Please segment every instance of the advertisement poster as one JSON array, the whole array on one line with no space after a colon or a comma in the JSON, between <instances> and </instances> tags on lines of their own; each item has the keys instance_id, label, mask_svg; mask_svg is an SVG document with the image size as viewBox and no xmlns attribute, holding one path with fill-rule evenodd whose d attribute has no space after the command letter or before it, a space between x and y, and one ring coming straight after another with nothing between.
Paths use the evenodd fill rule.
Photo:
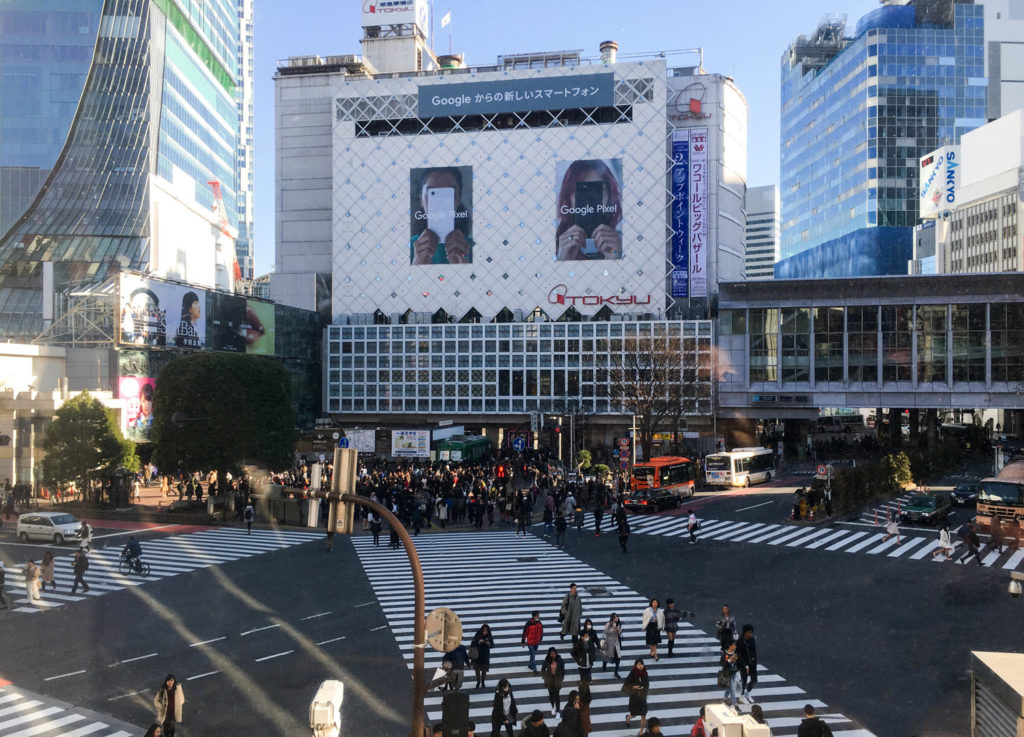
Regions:
<instances>
[{"instance_id":1,"label":"advertisement poster","mask_svg":"<svg viewBox=\"0 0 1024 737\"><path fill-rule=\"evenodd\" d=\"M708 132L706 128L689 130L689 221L690 297L707 297L707 261L708 175L707 171L708 161L707 148Z\"/></svg>"},{"instance_id":2,"label":"advertisement poster","mask_svg":"<svg viewBox=\"0 0 1024 737\"><path fill-rule=\"evenodd\" d=\"M247 353L258 355L274 355L275 351L276 328L275 319L275 307L273 303L254 300L247 300L245 318L242 327Z\"/></svg>"},{"instance_id":3,"label":"advertisement poster","mask_svg":"<svg viewBox=\"0 0 1024 737\"><path fill-rule=\"evenodd\" d=\"M356 450L360 453L367 453L371 454L375 453L375 431L372 429L346 429L344 432L345 436L349 441L349 447Z\"/></svg>"},{"instance_id":4,"label":"advertisement poster","mask_svg":"<svg viewBox=\"0 0 1024 737\"><path fill-rule=\"evenodd\" d=\"M960 182L960 146L945 146L920 159L920 190L919 213L922 218L935 216L954 207Z\"/></svg>"},{"instance_id":5,"label":"advertisement poster","mask_svg":"<svg viewBox=\"0 0 1024 737\"><path fill-rule=\"evenodd\" d=\"M430 430L392 430L392 456L404 458L429 458Z\"/></svg>"},{"instance_id":6,"label":"advertisement poster","mask_svg":"<svg viewBox=\"0 0 1024 737\"><path fill-rule=\"evenodd\" d=\"M124 344L156 346L173 346L185 348L203 348L206 344L206 291L183 285L123 273L120 283L120 342Z\"/></svg>"},{"instance_id":7,"label":"advertisement poster","mask_svg":"<svg viewBox=\"0 0 1024 737\"><path fill-rule=\"evenodd\" d=\"M688 265L688 223L689 193L688 184L689 162L689 131L676 129L673 133L672 148L673 165L672 170L672 227L673 231L671 253L672 264L671 285L671 296L675 298L684 298L689 296L688 283L689 270Z\"/></svg>"},{"instance_id":8,"label":"advertisement poster","mask_svg":"<svg viewBox=\"0 0 1024 737\"><path fill-rule=\"evenodd\" d=\"M246 298L239 296L211 291L209 297L211 345L214 350L241 352L246 352L245 322L246 318Z\"/></svg>"},{"instance_id":9,"label":"advertisement poster","mask_svg":"<svg viewBox=\"0 0 1024 737\"><path fill-rule=\"evenodd\" d=\"M622 243L622 159L590 159L592 160L560 161L556 164L556 188L558 192L556 210L555 256L558 261L603 260L618 260L623 258Z\"/></svg>"},{"instance_id":10,"label":"advertisement poster","mask_svg":"<svg viewBox=\"0 0 1024 737\"><path fill-rule=\"evenodd\" d=\"M121 376L118 381L118 395L124 402L125 408L124 412L125 422L124 431L127 439L137 442L149 442L153 418L153 400L155 388L155 379L147 377Z\"/></svg>"},{"instance_id":11,"label":"advertisement poster","mask_svg":"<svg viewBox=\"0 0 1024 737\"><path fill-rule=\"evenodd\" d=\"M410 170L410 265L473 264L472 211L472 166L454 167L415 168Z\"/></svg>"}]
</instances>

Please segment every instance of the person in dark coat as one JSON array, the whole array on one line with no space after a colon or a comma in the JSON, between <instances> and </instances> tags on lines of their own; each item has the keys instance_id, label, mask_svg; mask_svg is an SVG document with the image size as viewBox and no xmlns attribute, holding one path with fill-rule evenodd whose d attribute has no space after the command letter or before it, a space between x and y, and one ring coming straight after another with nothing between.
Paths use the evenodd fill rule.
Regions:
<instances>
[{"instance_id":1,"label":"person in dark coat","mask_svg":"<svg viewBox=\"0 0 1024 737\"><path fill-rule=\"evenodd\" d=\"M630 531L630 527L626 518L623 516L618 519L616 527L616 532L623 555L627 552L627 544Z\"/></svg>"},{"instance_id":2,"label":"person in dark coat","mask_svg":"<svg viewBox=\"0 0 1024 737\"><path fill-rule=\"evenodd\" d=\"M745 624L742 629L742 634L737 643L737 653L742 685L742 691L741 698L748 703L752 703L751 692L757 682L757 652L753 625Z\"/></svg>"},{"instance_id":3,"label":"person in dark coat","mask_svg":"<svg viewBox=\"0 0 1024 737\"><path fill-rule=\"evenodd\" d=\"M507 737L513 737L513 729L518 719L515 698L508 680L503 678L498 683L495 693L492 707L491 718L492 728L491 737L499 737L502 727L506 730Z\"/></svg>"},{"instance_id":4,"label":"person in dark coat","mask_svg":"<svg viewBox=\"0 0 1024 737\"><path fill-rule=\"evenodd\" d=\"M556 737L586 737L583 727L580 711L580 703L579 694L575 689L569 693L561 718L561 721L556 731Z\"/></svg>"},{"instance_id":5,"label":"person in dark coat","mask_svg":"<svg viewBox=\"0 0 1024 737\"><path fill-rule=\"evenodd\" d=\"M572 655L579 668L580 681L581 685L592 681L592 669L597 657L597 645L596 638L591 630L584 629L581 633L579 641L572 647Z\"/></svg>"},{"instance_id":6,"label":"person in dark coat","mask_svg":"<svg viewBox=\"0 0 1024 737\"><path fill-rule=\"evenodd\" d=\"M464 671L470 664L467 648L461 644L453 650L445 654L443 662L450 664L450 670L452 674L452 686L453 690L460 690L463 682Z\"/></svg>"},{"instance_id":7,"label":"person in dark coat","mask_svg":"<svg viewBox=\"0 0 1024 737\"><path fill-rule=\"evenodd\" d=\"M550 647L543 661L541 671L543 680L548 692L552 716L557 716L560 710L560 690L564 680L565 668L563 660L554 647Z\"/></svg>"},{"instance_id":8,"label":"person in dark coat","mask_svg":"<svg viewBox=\"0 0 1024 737\"><path fill-rule=\"evenodd\" d=\"M83 587L84 592L89 592L89 585L84 581L84 576L89 567L89 561L84 551L80 549L75 552L73 560L73 566L74 578L71 590L71 594L75 594L79 585Z\"/></svg>"},{"instance_id":9,"label":"person in dark coat","mask_svg":"<svg viewBox=\"0 0 1024 737\"><path fill-rule=\"evenodd\" d=\"M519 734L519 737L551 737L550 730L544 722L544 718L543 713L539 710L534 710L526 720Z\"/></svg>"},{"instance_id":10,"label":"person in dark coat","mask_svg":"<svg viewBox=\"0 0 1024 737\"><path fill-rule=\"evenodd\" d=\"M494 639L488 624L483 624L474 636L470 644L470 650L476 647L475 657L471 659L476 676L476 682L475 687L480 688L485 687L485 679L489 668L490 652L494 645Z\"/></svg>"},{"instance_id":11,"label":"person in dark coat","mask_svg":"<svg viewBox=\"0 0 1024 737\"><path fill-rule=\"evenodd\" d=\"M827 723L815 716L815 710L812 704L806 704L803 709L805 714L805 718L801 720L798 730L798 737L833 737L833 733Z\"/></svg>"},{"instance_id":12,"label":"person in dark coat","mask_svg":"<svg viewBox=\"0 0 1024 737\"><path fill-rule=\"evenodd\" d=\"M631 718L638 715L641 719L641 732L646 727L647 701L649 690L649 677L642 659L637 658L633 667L625 680L622 690L629 698L628 712L625 719L627 728L630 727Z\"/></svg>"}]
</instances>

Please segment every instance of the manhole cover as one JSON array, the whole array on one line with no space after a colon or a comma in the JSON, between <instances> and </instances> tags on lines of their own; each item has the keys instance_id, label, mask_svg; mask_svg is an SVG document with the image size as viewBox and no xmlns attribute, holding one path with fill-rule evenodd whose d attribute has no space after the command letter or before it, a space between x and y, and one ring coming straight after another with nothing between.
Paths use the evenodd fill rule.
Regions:
<instances>
[{"instance_id":1,"label":"manhole cover","mask_svg":"<svg viewBox=\"0 0 1024 737\"><path fill-rule=\"evenodd\" d=\"M608 596L609 592L607 588L603 587L587 587L586 592L591 596Z\"/></svg>"},{"instance_id":2,"label":"manhole cover","mask_svg":"<svg viewBox=\"0 0 1024 737\"><path fill-rule=\"evenodd\" d=\"M523 563L532 562L537 562L540 560L536 557L518 557L516 560Z\"/></svg>"}]
</instances>

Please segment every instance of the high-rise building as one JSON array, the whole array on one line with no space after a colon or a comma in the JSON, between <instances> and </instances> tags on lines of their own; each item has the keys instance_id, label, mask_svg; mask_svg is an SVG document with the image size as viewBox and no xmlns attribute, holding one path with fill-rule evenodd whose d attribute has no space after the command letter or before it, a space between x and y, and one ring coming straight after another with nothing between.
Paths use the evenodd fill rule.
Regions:
<instances>
[{"instance_id":1,"label":"high-rise building","mask_svg":"<svg viewBox=\"0 0 1024 737\"><path fill-rule=\"evenodd\" d=\"M779 224L780 206L779 191L776 185L747 188L745 203L746 215L744 236L745 250L745 278L751 280L772 279L774 275L774 266L779 258Z\"/></svg>"},{"instance_id":2,"label":"high-rise building","mask_svg":"<svg viewBox=\"0 0 1024 737\"><path fill-rule=\"evenodd\" d=\"M239 27L237 100L239 121L239 133L236 176L237 198L238 235L236 239L236 251L241 279L251 280L254 276L254 178L253 174L254 158L254 75L254 0L237 0Z\"/></svg>"},{"instance_id":3,"label":"high-rise building","mask_svg":"<svg viewBox=\"0 0 1024 737\"><path fill-rule=\"evenodd\" d=\"M228 286L235 247L224 233L236 225L236 164L239 135L236 96L239 31L237 0L53 0L43 6L32 0L0 0L0 223L0 336L27 339L41 334L71 288L101 281L118 269L128 268L208 286Z\"/></svg>"},{"instance_id":4,"label":"high-rise building","mask_svg":"<svg viewBox=\"0 0 1024 737\"><path fill-rule=\"evenodd\" d=\"M988 92L985 74L984 9L968 0L913 0L905 3L889 2L860 18L853 35L847 35L844 20L827 19L810 35L797 38L782 57L781 160L781 260L776 267L776 277L788 278L894 274L905 273L912 250L912 231L918 220L918 159L942 144L957 144L964 133L986 123Z\"/></svg>"}]
</instances>

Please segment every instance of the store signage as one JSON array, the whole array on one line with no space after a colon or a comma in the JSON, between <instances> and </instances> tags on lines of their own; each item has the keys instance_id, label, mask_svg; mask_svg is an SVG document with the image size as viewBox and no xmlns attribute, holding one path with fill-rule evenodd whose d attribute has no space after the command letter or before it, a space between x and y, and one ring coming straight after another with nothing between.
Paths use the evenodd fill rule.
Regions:
<instances>
[{"instance_id":1,"label":"store signage","mask_svg":"<svg viewBox=\"0 0 1024 737\"><path fill-rule=\"evenodd\" d=\"M960 152L958 146L945 146L920 159L920 171L919 212L921 217L928 217L937 215L956 206L957 194L960 183Z\"/></svg>"},{"instance_id":2,"label":"store signage","mask_svg":"<svg viewBox=\"0 0 1024 737\"><path fill-rule=\"evenodd\" d=\"M614 75L610 73L502 80L445 84L423 85L418 88L418 114L421 118L437 116L552 110L583 107L587 108L612 106L614 99Z\"/></svg>"},{"instance_id":3,"label":"store signage","mask_svg":"<svg viewBox=\"0 0 1024 737\"><path fill-rule=\"evenodd\" d=\"M566 284L559 284L552 288L548 296L549 304L568 305L599 306L604 305L622 306L637 305L647 305L651 303L651 298L649 294L642 298L634 295L613 295L609 296L593 295L569 295Z\"/></svg>"},{"instance_id":4,"label":"store signage","mask_svg":"<svg viewBox=\"0 0 1024 737\"><path fill-rule=\"evenodd\" d=\"M689 296L688 235L688 226L689 190L688 186L689 164L689 132L682 130L673 131L672 150L673 161L671 182L673 199L671 215L673 230L671 252L672 265L671 280L671 297L676 298L685 298Z\"/></svg>"},{"instance_id":5,"label":"store signage","mask_svg":"<svg viewBox=\"0 0 1024 737\"><path fill-rule=\"evenodd\" d=\"M708 128L689 129L689 291L691 297L708 297L707 276L708 199L709 195L708 160Z\"/></svg>"},{"instance_id":6,"label":"store signage","mask_svg":"<svg viewBox=\"0 0 1024 737\"><path fill-rule=\"evenodd\" d=\"M703 104L707 91L706 87L701 82L694 82L676 93L669 105L669 120L702 120L710 118L712 114L703 110Z\"/></svg>"}]
</instances>

